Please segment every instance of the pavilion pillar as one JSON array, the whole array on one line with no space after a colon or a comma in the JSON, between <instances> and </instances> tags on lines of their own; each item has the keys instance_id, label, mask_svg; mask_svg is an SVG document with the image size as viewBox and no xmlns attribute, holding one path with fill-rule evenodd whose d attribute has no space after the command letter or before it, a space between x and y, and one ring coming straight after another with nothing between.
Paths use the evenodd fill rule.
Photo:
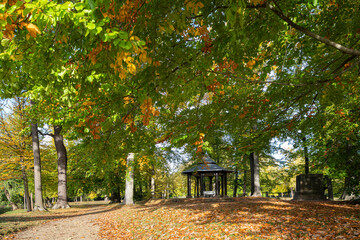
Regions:
<instances>
[{"instance_id":1,"label":"pavilion pillar","mask_svg":"<svg viewBox=\"0 0 360 240\"><path fill-rule=\"evenodd\" d=\"M187 191L188 189L187 194L187 198L192 198L191 191L191 174L188 174L187 177Z\"/></svg>"},{"instance_id":2,"label":"pavilion pillar","mask_svg":"<svg viewBox=\"0 0 360 240\"><path fill-rule=\"evenodd\" d=\"M224 196L224 175L221 175L221 196Z\"/></svg>"},{"instance_id":3,"label":"pavilion pillar","mask_svg":"<svg viewBox=\"0 0 360 240\"><path fill-rule=\"evenodd\" d=\"M213 184L212 186L213 183L212 182L213 176L209 176L209 191L213 191Z\"/></svg>"},{"instance_id":4,"label":"pavilion pillar","mask_svg":"<svg viewBox=\"0 0 360 240\"><path fill-rule=\"evenodd\" d=\"M215 173L215 190L216 196L220 195L219 186L219 177L218 173Z\"/></svg>"},{"instance_id":5,"label":"pavilion pillar","mask_svg":"<svg viewBox=\"0 0 360 240\"><path fill-rule=\"evenodd\" d=\"M204 175L205 174L201 173L200 178L200 192L201 190L200 195L203 196L204 196L204 189L205 185L204 180Z\"/></svg>"},{"instance_id":6,"label":"pavilion pillar","mask_svg":"<svg viewBox=\"0 0 360 240\"><path fill-rule=\"evenodd\" d=\"M199 184L200 180L199 182L199 177L196 177L196 197L199 197Z\"/></svg>"},{"instance_id":7,"label":"pavilion pillar","mask_svg":"<svg viewBox=\"0 0 360 240\"><path fill-rule=\"evenodd\" d=\"M227 196L227 173L225 173L224 176L224 195Z\"/></svg>"}]
</instances>

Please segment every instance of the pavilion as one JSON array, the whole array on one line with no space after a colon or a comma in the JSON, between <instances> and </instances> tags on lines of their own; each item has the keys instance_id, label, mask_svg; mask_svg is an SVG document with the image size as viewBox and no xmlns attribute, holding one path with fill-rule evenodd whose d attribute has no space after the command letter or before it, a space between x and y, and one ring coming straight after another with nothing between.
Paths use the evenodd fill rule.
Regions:
<instances>
[{"instance_id":1,"label":"pavilion","mask_svg":"<svg viewBox=\"0 0 360 240\"><path fill-rule=\"evenodd\" d=\"M195 181L194 197L207 196L205 195L220 196L227 196L227 174L234 172L219 166L212 160L208 157L210 156L204 155L203 159L195 166L189 169L182 172L182 174L187 175L187 198L192 198L191 189L191 176L195 177L196 183ZM213 178L215 178L215 182L213 184ZM205 179L208 178L208 181Z\"/></svg>"}]
</instances>

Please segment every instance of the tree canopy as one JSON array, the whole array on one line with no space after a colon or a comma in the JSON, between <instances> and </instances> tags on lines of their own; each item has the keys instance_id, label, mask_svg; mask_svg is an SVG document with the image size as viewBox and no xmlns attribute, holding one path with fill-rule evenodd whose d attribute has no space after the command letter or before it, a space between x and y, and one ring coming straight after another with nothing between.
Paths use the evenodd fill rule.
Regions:
<instances>
[{"instance_id":1,"label":"tree canopy","mask_svg":"<svg viewBox=\"0 0 360 240\"><path fill-rule=\"evenodd\" d=\"M327 167L330 174L346 176L354 187L359 184L360 174L351 167L359 163L359 154L356 150L359 142L359 62L360 19L358 2L343 0L318 0L296 1L272 0L240 0L212 1L208 0L162 1L135 0L117 1L110 0L54 1L11 0L0 3L0 35L1 39L0 70L0 93L3 98L18 96L26 97L35 103L29 112L45 124L62 126L66 138L80 142L78 152L93 144L102 149L96 154L94 166L104 160L102 152L106 151L110 166L116 165L131 152L140 152L153 157L159 143L173 147L183 147L190 153L205 151L216 154L216 146L227 145L224 149L235 150L240 155L255 151L266 153L270 151L270 141L276 137L285 140L291 137L298 145L305 136L308 140L314 171Z\"/></svg>"}]
</instances>

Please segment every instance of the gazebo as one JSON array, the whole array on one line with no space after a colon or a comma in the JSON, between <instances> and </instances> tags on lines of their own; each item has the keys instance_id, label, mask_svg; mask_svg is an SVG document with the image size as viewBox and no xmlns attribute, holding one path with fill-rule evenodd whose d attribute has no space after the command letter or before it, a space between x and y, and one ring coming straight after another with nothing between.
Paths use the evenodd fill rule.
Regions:
<instances>
[{"instance_id":1,"label":"gazebo","mask_svg":"<svg viewBox=\"0 0 360 240\"><path fill-rule=\"evenodd\" d=\"M227 196L227 174L233 172L232 170L229 170L219 166L212 160L211 160L209 156L205 155L203 159L195 166L189 169L182 172L182 174L187 175L187 198L192 198L191 189L191 177L193 176L196 178L194 196L197 197L209 195L216 196ZM207 184L206 178L210 179ZM213 185L213 178L215 178L215 181Z\"/></svg>"}]
</instances>

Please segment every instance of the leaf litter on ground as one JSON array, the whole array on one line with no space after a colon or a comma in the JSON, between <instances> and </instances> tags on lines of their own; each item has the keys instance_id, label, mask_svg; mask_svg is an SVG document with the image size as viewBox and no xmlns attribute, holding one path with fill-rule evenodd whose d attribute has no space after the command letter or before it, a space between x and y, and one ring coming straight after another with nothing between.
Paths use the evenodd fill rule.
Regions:
<instances>
[{"instance_id":1,"label":"leaf litter on ground","mask_svg":"<svg viewBox=\"0 0 360 240\"><path fill-rule=\"evenodd\" d=\"M224 198L218 199L214 198L151 200L144 204L128 206L124 205L116 210L104 214L97 220L100 225L100 239L360 239L360 206L343 202L325 201L289 201L265 198L240 197L242 198Z\"/></svg>"}]
</instances>

